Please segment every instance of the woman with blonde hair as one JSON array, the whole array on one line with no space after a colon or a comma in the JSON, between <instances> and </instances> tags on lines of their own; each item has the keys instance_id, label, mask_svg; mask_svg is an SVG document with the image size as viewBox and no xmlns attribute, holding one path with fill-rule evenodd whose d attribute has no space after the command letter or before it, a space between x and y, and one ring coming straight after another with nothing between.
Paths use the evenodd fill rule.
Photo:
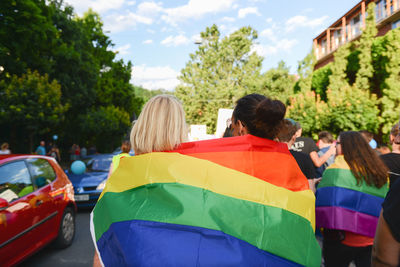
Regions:
<instances>
[{"instance_id":1,"label":"woman with blonde hair","mask_svg":"<svg viewBox=\"0 0 400 267\"><path fill-rule=\"evenodd\" d=\"M187 141L187 130L184 111L182 105L178 99L171 95L158 95L152 98L145 104L139 117L132 127L130 138L131 144L136 155L140 155L152 152L158 152L172 150L182 143ZM101 262L99 256L97 248L94 256L93 266L101 266ZM119 165L126 160L127 161L130 157L123 157L119 163ZM115 249L110 245L107 249L110 250ZM118 172L118 168L112 171L112 173ZM114 176L110 176L110 180L112 180ZM97 247L96 240L94 245Z\"/></svg>"},{"instance_id":2,"label":"woman with blonde hair","mask_svg":"<svg viewBox=\"0 0 400 267\"><path fill-rule=\"evenodd\" d=\"M136 155L150 152L172 150L181 143L187 141L187 129L185 119L185 115L181 104L178 99L170 95L159 95L150 99L145 105L138 119L132 129L130 136L130 140Z\"/></svg>"}]
</instances>

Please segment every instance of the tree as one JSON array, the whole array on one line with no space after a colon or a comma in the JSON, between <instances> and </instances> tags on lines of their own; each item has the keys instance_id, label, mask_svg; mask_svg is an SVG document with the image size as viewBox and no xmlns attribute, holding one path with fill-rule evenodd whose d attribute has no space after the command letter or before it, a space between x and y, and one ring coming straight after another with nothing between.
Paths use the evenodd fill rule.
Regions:
<instances>
[{"instance_id":1,"label":"tree","mask_svg":"<svg viewBox=\"0 0 400 267\"><path fill-rule=\"evenodd\" d=\"M46 5L46 1L42 0L7 1L0 1L0 64L4 69L4 73L15 74L19 76L26 73L28 69L37 70L42 74L50 72L53 65L51 57L51 52L55 46L57 32L51 21L52 10Z\"/></svg>"},{"instance_id":2,"label":"tree","mask_svg":"<svg viewBox=\"0 0 400 267\"><path fill-rule=\"evenodd\" d=\"M298 62L298 67L297 72L299 76L298 86L300 90L310 90L312 86L313 73L316 60L314 50L313 48L306 56L304 59Z\"/></svg>"},{"instance_id":3,"label":"tree","mask_svg":"<svg viewBox=\"0 0 400 267\"><path fill-rule=\"evenodd\" d=\"M328 112L328 107L326 103L320 99L320 96L313 91L309 90L305 90L299 92L290 98L290 104L287 108L287 117L293 119L301 124L303 131L304 135L316 137L317 133L323 129L327 129L329 113Z\"/></svg>"},{"instance_id":4,"label":"tree","mask_svg":"<svg viewBox=\"0 0 400 267\"><path fill-rule=\"evenodd\" d=\"M9 84L4 80L0 82L0 93L2 97L0 99L0 123L3 125L11 125L11 131L15 133L17 131L24 133L29 137L29 148L33 149L33 141L35 136L50 133L51 129L56 128L63 120L63 116L68 107L61 104L61 88L57 81L54 80L50 82L47 74L42 76L37 71L31 72L29 69L28 72L20 77L13 75Z\"/></svg>"},{"instance_id":5,"label":"tree","mask_svg":"<svg viewBox=\"0 0 400 267\"><path fill-rule=\"evenodd\" d=\"M243 96L260 88L260 74L262 58L252 51L254 41L257 37L257 32L250 27L243 27L229 35L221 39L219 30L215 24L211 27L207 27L205 31L201 33L202 42L198 49L194 54L190 54L190 59L186 64L185 68L181 70L181 74L179 78L182 84L176 88L175 95L183 102L188 122L192 124L206 124L210 132L214 132L216 127L218 110L220 108L231 108L238 99Z\"/></svg>"},{"instance_id":6,"label":"tree","mask_svg":"<svg viewBox=\"0 0 400 267\"><path fill-rule=\"evenodd\" d=\"M329 85L329 78L332 73L331 67L331 63L328 64L314 71L312 75L312 80L311 87L313 91L320 96L323 101L327 100L326 92Z\"/></svg>"},{"instance_id":7,"label":"tree","mask_svg":"<svg viewBox=\"0 0 400 267\"><path fill-rule=\"evenodd\" d=\"M348 85L343 87L338 90L327 90L327 97L328 99L327 103L328 107L327 111L329 118L329 123L327 126L328 129L335 133L343 131L353 130L357 131L362 129L371 131L376 133L380 123L378 116L379 115L378 102L376 95L372 94L367 90L361 89L354 84L353 86Z\"/></svg>"},{"instance_id":8,"label":"tree","mask_svg":"<svg viewBox=\"0 0 400 267\"><path fill-rule=\"evenodd\" d=\"M362 34L360 40L357 44L360 52L358 55L360 67L356 75L356 80L355 82L358 88L365 90L370 90L370 81L373 76L374 72L372 61L372 47L374 39L377 33L375 18L375 8L376 6L374 2L371 2L368 6L367 11L366 24Z\"/></svg>"},{"instance_id":9,"label":"tree","mask_svg":"<svg viewBox=\"0 0 400 267\"><path fill-rule=\"evenodd\" d=\"M283 103L288 104L289 97L293 95L293 90L295 82L295 77L289 73L289 67L287 67L283 61L280 61L277 68L273 68L269 70L262 75L262 82L261 89L257 90L261 94L263 94L272 98L281 100Z\"/></svg>"},{"instance_id":10,"label":"tree","mask_svg":"<svg viewBox=\"0 0 400 267\"><path fill-rule=\"evenodd\" d=\"M348 61L347 60L348 57L350 53L350 44L346 44L338 48L334 55L334 62L332 63L331 68L332 73L329 77L329 84L328 88L333 91L335 90L339 90L339 89L348 85L346 70Z\"/></svg>"},{"instance_id":11,"label":"tree","mask_svg":"<svg viewBox=\"0 0 400 267\"><path fill-rule=\"evenodd\" d=\"M106 107L100 107L94 108L87 113L78 117L81 127L82 134L86 137L87 144L97 144L97 149L100 151L111 151L121 145L122 137L127 137L131 125L130 114L118 107L112 106L111 105Z\"/></svg>"},{"instance_id":12,"label":"tree","mask_svg":"<svg viewBox=\"0 0 400 267\"><path fill-rule=\"evenodd\" d=\"M382 132L386 134L390 132L391 127L399 120L400 110L400 53L399 55L400 47L400 33L399 29L395 29L387 34L386 50L385 55L389 59L386 65L386 68L388 75L383 84L383 96L381 99L382 111L383 125Z\"/></svg>"}]
</instances>

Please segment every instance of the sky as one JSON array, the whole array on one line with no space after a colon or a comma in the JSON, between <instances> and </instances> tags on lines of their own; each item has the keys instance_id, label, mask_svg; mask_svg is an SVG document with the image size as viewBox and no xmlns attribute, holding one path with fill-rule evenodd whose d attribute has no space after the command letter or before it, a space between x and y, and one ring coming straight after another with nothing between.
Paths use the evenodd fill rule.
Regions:
<instances>
[{"instance_id":1,"label":"sky","mask_svg":"<svg viewBox=\"0 0 400 267\"><path fill-rule=\"evenodd\" d=\"M197 50L196 42L199 38L200 33L213 24L217 25L223 37L244 26L250 26L258 31L258 38L253 48L255 52L264 57L263 66L263 72L278 66L279 61L283 60L290 69L290 73L296 73L298 63L311 51L313 39L357 4L360 0L337 0L333 1L309 0L181 0L156 1L146 0L142 1L126 0L65 0L65 2L73 6L77 15L81 16L90 8L100 14L104 24L103 28L114 44L113 50L118 52L117 59L122 58L126 63L129 59L134 66L132 72L132 83L148 89L160 89L173 90L179 83L178 77L181 70L189 60L189 55Z\"/></svg>"}]
</instances>

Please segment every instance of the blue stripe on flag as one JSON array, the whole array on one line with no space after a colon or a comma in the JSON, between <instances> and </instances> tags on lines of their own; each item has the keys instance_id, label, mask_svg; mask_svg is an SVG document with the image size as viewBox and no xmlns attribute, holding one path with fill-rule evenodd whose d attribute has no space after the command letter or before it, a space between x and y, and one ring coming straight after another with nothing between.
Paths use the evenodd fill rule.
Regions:
<instances>
[{"instance_id":1,"label":"blue stripe on flag","mask_svg":"<svg viewBox=\"0 0 400 267\"><path fill-rule=\"evenodd\" d=\"M246 242L219 231L191 226L136 220L113 223L97 242L98 248L105 266L126 266L129 264L135 266L278 266L302 266L262 250Z\"/></svg>"}]
</instances>

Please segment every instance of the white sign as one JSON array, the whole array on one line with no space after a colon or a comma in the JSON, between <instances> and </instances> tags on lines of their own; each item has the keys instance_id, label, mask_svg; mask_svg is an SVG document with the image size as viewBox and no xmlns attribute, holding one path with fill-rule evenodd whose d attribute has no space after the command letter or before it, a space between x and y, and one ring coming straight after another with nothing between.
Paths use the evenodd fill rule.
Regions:
<instances>
[{"instance_id":1,"label":"white sign","mask_svg":"<svg viewBox=\"0 0 400 267\"><path fill-rule=\"evenodd\" d=\"M215 135L218 138L223 137L223 135L225 131L227 126L228 126L228 121L229 123L232 116L233 110L234 109L219 109L218 114L217 127Z\"/></svg>"}]
</instances>

